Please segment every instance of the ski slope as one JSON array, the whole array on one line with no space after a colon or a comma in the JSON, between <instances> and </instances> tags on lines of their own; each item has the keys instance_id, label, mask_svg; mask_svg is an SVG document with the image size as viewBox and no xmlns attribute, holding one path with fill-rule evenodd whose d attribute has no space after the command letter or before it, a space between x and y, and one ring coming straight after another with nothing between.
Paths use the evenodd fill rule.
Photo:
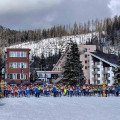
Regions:
<instances>
[{"instance_id":1,"label":"ski slope","mask_svg":"<svg viewBox=\"0 0 120 120\"><path fill-rule=\"evenodd\" d=\"M88 34L84 34L73 36L64 36L60 38L59 37L55 38L53 38L43 39L37 42L33 42L33 41L20 44L10 46L9 48L27 48L31 49L31 55L41 56L41 55L43 52L46 58L49 54L50 52L53 55L56 51L58 54L59 50L63 52L64 52L68 43L70 39L75 42L79 45L80 44L84 44L88 41L90 41L92 37L97 36L98 36L98 33L90 33Z\"/></svg>"},{"instance_id":2,"label":"ski slope","mask_svg":"<svg viewBox=\"0 0 120 120\"><path fill-rule=\"evenodd\" d=\"M120 120L120 97L110 97L106 98L100 97L71 97L73 98L66 97L56 98L50 97L46 97L34 98L36 97L27 98L23 97L25 98L4 98L0 103L0 120Z\"/></svg>"}]
</instances>

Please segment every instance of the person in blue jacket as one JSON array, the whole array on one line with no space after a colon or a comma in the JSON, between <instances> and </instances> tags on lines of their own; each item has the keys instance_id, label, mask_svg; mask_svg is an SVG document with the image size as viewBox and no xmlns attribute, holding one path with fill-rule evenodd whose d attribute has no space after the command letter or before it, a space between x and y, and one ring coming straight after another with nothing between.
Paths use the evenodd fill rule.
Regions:
<instances>
[{"instance_id":1,"label":"person in blue jacket","mask_svg":"<svg viewBox=\"0 0 120 120\"><path fill-rule=\"evenodd\" d=\"M26 89L26 97L30 97L30 90L28 86Z\"/></svg>"},{"instance_id":2,"label":"person in blue jacket","mask_svg":"<svg viewBox=\"0 0 120 120\"><path fill-rule=\"evenodd\" d=\"M54 98L55 97L57 96L57 89L55 85L52 90Z\"/></svg>"},{"instance_id":3,"label":"person in blue jacket","mask_svg":"<svg viewBox=\"0 0 120 120\"><path fill-rule=\"evenodd\" d=\"M40 93L40 91L37 86L36 86L34 90L35 94L35 97L39 97Z\"/></svg>"},{"instance_id":4,"label":"person in blue jacket","mask_svg":"<svg viewBox=\"0 0 120 120\"><path fill-rule=\"evenodd\" d=\"M117 84L116 83L115 90L116 96L119 96L120 88L120 86Z\"/></svg>"}]
</instances>

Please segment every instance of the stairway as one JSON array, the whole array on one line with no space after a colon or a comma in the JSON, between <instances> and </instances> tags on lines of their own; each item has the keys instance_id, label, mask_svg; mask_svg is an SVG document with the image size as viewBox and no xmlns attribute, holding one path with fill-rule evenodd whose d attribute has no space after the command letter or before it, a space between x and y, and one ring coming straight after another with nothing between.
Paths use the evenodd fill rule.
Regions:
<instances>
[{"instance_id":1,"label":"stairway","mask_svg":"<svg viewBox=\"0 0 120 120\"><path fill-rule=\"evenodd\" d=\"M57 78L57 79L53 81L53 83L57 83L63 78L61 77Z\"/></svg>"}]
</instances>

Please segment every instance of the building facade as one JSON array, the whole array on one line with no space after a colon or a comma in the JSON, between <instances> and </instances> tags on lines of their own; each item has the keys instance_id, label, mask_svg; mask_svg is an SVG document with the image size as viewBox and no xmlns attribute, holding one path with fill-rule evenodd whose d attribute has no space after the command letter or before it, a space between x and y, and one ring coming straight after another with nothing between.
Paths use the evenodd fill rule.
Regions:
<instances>
[{"instance_id":1,"label":"building facade","mask_svg":"<svg viewBox=\"0 0 120 120\"><path fill-rule=\"evenodd\" d=\"M35 71L37 72L38 80L40 80L40 81L48 83L53 82L54 84L54 81L60 82L58 81L62 79L62 72L60 71Z\"/></svg>"},{"instance_id":2,"label":"building facade","mask_svg":"<svg viewBox=\"0 0 120 120\"><path fill-rule=\"evenodd\" d=\"M30 53L30 49L16 48L8 48L6 51L5 56L6 60L5 69L5 78L7 83L12 82L10 81L15 81L17 83L22 83L24 81L29 81L30 79L30 67L29 65L30 61L29 57Z\"/></svg>"},{"instance_id":3,"label":"building facade","mask_svg":"<svg viewBox=\"0 0 120 120\"><path fill-rule=\"evenodd\" d=\"M90 69L89 67L90 67L89 63L90 57L91 54L89 53L97 51L96 50L96 46L94 45L79 45L78 48L79 48L80 56L80 61L82 61L84 75L86 80L86 84L89 84L90 80L90 71L89 73ZM69 51L69 47L67 47L66 50L59 60L56 64L53 69L53 71L63 71L61 72L65 71L63 69L63 67L65 64L66 59L68 51Z\"/></svg>"},{"instance_id":4,"label":"building facade","mask_svg":"<svg viewBox=\"0 0 120 120\"><path fill-rule=\"evenodd\" d=\"M84 75L86 80L86 84L90 84L90 62L91 52L95 52L96 50L96 45L81 45L79 46L80 56L80 61L82 61Z\"/></svg>"},{"instance_id":5,"label":"building facade","mask_svg":"<svg viewBox=\"0 0 120 120\"><path fill-rule=\"evenodd\" d=\"M86 84L98 85L102 85L104 79L105 81L106 79L106 83L109 85L115 84L114 83L114 74L113 70L118 66L117 60L118 62L118 57L116 55L112 54L107 54L96 50L96 45L79 45L80 59L80 61L82 61L84 75L86 80ZM63 72L64 71L63 68L64 64L65 66L66 57L69 50L69 47L67 47L66 50L59 60L55 66L54 65L53 71L59 71Z\"/></svg>"},{"instance_id":6,"label":"building facade","mask_svg":"<svg viewBox=\"0 0 120 120\"><path fill-rule=\"evenodd\" d=\"M102 81L105 80L107 85L112 86L110 85L114 84L114 74L113 70L118 66L118 57L116 55L112 54L106 54L102 52L98 51L91 53L90 58L90 72L89 70L90 74L90 84L96 85L100 85L104 82Z\"/></svg>"}]
</instances>

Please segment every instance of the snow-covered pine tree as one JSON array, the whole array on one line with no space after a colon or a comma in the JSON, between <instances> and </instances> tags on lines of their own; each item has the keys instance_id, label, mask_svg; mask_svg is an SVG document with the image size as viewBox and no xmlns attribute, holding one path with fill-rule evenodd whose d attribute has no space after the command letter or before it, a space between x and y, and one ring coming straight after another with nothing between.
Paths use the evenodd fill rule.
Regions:
<instances>
[{"instance_id":1,"label":"snow-covered pine tree","mask_svg":"<svg viewBox=\"0 0 120 120\"><path fill-rule=\"evenodd\" d=\"M67 54L66 63L65 61L65 66L62 68L64 68L63 77L64 78L63 81L65 84L70 85L78 85L76 84L83 85L85 82L83 72L82 68L83 68L82 64L80 60L79 50L77 44L72 42L73 41L70 41L69 48L69 52Z\"/></svg>"},{"instance_id":2,"label":"snow-covered pine tree","mask_svg":"<svg viewBox=\"0 0 120 120\"><path fill-rule=\"evenodd\" d=\"M40 61L40 64L41 70L46 70L46 62L45 58L44 53L42 53Z\"/></svg>"},{"instance_id":3,"label":"snow-covered pine tree","mask_svg":"<svg viewBox=\"0 0 120 120\"><path fill-rule=\"evenodd\" d=\"M119 54L119 59L118 63L119 67L115 68L114 73L115 84L116 83L120 83L120 56Z\"/></svg>"}]
</instances>

